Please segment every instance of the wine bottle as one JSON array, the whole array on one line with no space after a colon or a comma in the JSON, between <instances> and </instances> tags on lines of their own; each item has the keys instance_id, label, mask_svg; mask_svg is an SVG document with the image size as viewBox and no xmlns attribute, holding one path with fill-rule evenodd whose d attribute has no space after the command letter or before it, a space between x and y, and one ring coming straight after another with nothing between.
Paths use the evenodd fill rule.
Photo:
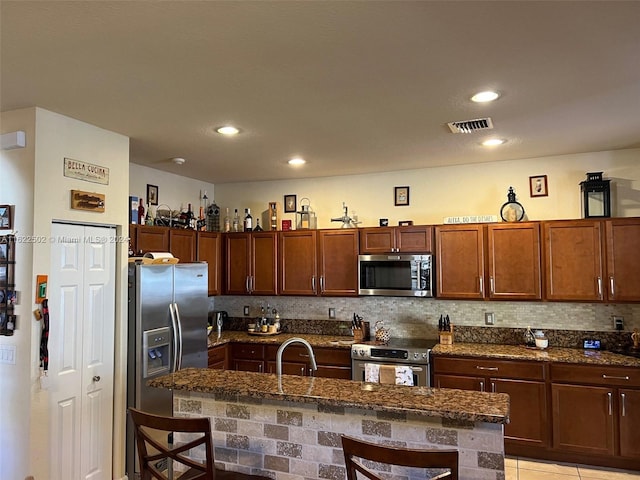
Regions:
<instances>
[{"instance_id":1,"label":"wine bottle","mask_svg":"<svg viewBox=\"0 0 640 480\"><path fill-rule=\"evenodd\" d=\"M139 199L138 214L138 222L140 225L144 225L145 221L145 210L144 203L142 198Z\"/></svg>"},{"instance_id":2,"label":"wine bottle","mask_svg":"<svg viewBox=\"0 0 640 480\"><path fill-rule=\"evenodd\" d=\"M252 221L253 221L252 217L250 213L250 209L246 207L245 211L244 224L244 232L248 232L252 231Z\"/></svg>"},{"instance_id":3,"label":"wine bottle","mask_svg":"<svg viewBox=\"0 0 640 480\"><path fill-rule=\"evenodd\" d=\"M252 230L258 232L264 231L260 225L260 220L258 217L256 220L256 227Z\"/></svg>"},{"instance_id":4,"label":"wine bottle","mask_svg":"<svg viewBox=\"0 0 640 480\"><path fill-rule=\"evenodd\" d=\"M192 210L192 206L191 203L188 203L187 220L187 228L194 229L195 229L195 216Z\"/></svg>"},{"instance_id":5,"label":"wine bottle","mask_svg":"<svg viewBox=\"0 0 640 480\"><path fill-rule=\"evenodd\" d=\"M233 228L232 227L233 232L238 232L239 230L239 222L240 222L238 210L236 209L234 209L234 214L232 226Z\"/></svg>"},{"instance_id":6,"label":"wine bottle","mask_svg":"<svg viewBox=\"0 0 640 480\"><path fill-rule=\"evenodd\" d=\"M224 224L223 231L225 232L229 232L231 229L229 213L229 209L227 206L226 211L226 213L224 219Z\"/></svg>"}]
</instances>

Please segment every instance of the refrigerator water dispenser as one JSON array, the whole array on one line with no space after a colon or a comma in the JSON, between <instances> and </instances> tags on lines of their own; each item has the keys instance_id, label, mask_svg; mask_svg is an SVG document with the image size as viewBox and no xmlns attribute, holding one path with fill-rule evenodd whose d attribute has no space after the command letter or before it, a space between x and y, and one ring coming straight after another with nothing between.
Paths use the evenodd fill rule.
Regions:
<instances>
[{"instance_id":1,"label":"refrigerator water dispenser","mask_svg":"<svg viewBox=\"0 0 640 480\"><path fill-rule=\"evenodd\" d=\"M143 332L143 378L169 373L170 371L170 343L171 335L169 327L163 327Z\"/></svg>"}]
</instances>

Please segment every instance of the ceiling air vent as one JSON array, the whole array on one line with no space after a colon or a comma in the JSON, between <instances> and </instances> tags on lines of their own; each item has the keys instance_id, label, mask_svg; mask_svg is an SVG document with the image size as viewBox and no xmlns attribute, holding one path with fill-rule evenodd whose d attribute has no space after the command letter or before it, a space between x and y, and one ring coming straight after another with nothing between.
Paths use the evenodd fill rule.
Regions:
<instances>
[{"instance_id":1,"label":"ceiling air vent","mask_svg":"<svg viewBox=\"0 0 640 480\"><path fill-rule=\"evenodd\" d=\"M471 120L451 122L447 124L450 129L452 133L471 133L480 130L492 129L493 125L492 121L489 117L485 118Z\"/></svg>"}]
</instances>

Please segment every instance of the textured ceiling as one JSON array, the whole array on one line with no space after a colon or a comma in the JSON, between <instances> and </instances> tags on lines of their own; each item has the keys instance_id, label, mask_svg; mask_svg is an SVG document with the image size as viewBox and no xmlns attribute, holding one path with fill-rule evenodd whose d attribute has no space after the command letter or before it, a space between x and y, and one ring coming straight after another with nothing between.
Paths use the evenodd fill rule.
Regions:
<instances>
[{"instance_id":1,"label":"textured ceiling","mask_svg":"<svg viewBox=\"0 0 640 480\"><path fill-rule=\"evenodd\" d=\"M640 135L640 2L606 1L602 2L368 1L263 2L187 1L1 1L0 6L1 47L0 96L2 111L37 106L131 137L131 162L215 183L355 174L639 147ZM490 116L495 128L490 131L453 135L445 123ZM503 96L491 104L472 104L468 99L474 92L496 88ZM244 132L235 138L223 138L212 129L226 123L238 125ZM508 139L504 146L488 149L478 143L490 135ZM296 154L307 158L308 165L294 170L285 161ZM179 168L168 159L178 155L188 161Z\"/></svg>"}]
</instances>

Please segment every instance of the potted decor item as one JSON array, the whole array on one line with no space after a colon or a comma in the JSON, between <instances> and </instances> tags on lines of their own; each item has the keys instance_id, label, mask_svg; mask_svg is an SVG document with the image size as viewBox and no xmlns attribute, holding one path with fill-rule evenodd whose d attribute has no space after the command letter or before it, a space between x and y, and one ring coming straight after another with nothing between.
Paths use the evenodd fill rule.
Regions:
<instances>
[{"instance_id":1,"label":"potted decor item","mask_svg":"<svg viewBox=\"0 0 640 480\"><path fill-rule=\"evenodd\" d=\"M383 321L380 320L375 323L375 340L381 343L385 344L389 342L390 338L390 334L388 330L384 326Z\"/></svg>"}]
</instances>

